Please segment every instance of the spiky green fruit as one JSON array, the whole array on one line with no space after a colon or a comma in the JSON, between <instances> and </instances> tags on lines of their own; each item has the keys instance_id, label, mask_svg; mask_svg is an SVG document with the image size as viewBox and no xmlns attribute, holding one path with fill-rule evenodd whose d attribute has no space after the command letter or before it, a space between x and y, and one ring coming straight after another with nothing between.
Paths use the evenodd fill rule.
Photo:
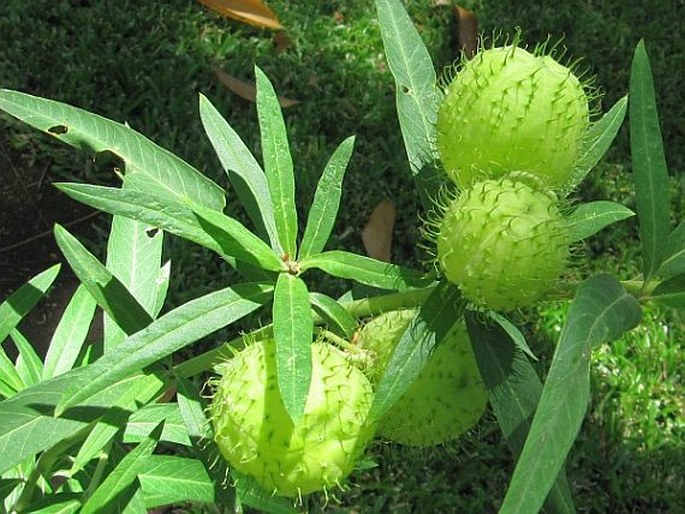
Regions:
<instances>
[{"instance_id":1,"label":"spiky green fruit","mask_svg":"<svg viewBox=\"0 0 685 514\"><path fill-rule=\"evenodd\" d=\"M378 433L388 439L402 444L414 446L429 446L439 444L456 438L475 424L483 414L487 401L487 394L478 369L465 326L462 322L457 322L432 354L420 373L407 391L389 411L379 420ZM377 381L383 373L394 350L415 314L415 310L401 310L384 313L366 324L360 333L360 344L364 349L373 351L378 358L372 372L372 380Z\"/></svg>"},{"instance_id":2,"label":"spiky green fruit","mask_svg":"<svg viewBox=\"0 0 685 514\"><path fill-rule=\"evenodd\" d=\"M295 425L284 407L277 383L275 345L273 339L253 343L222 365L222 375L215 383L215 392L210 408L216 442L223 456L235 469L252 477L267 490L283 496L296 497L339 485L353 469L356 461L373 435L374 429L366 420L373 398L372 385L364 374L348 362L342 352L328 344L312 343L312 377L303 415Z\"/></svg>"},{"instance_id":3,"label":"spiky green fruit","mask_svg":"<svg viewBox=\"0 0 685 514\"><path fill-rule=\"evenodd\" d=\"M532 54L514 45L483 50L470 61L466 61L447 88L437 115L437 145L442 162L450 178L462 188L470 187L475 181L502 176L512 170L529 174L552 189L562 186L569 180L582 140L589 125L589 102L584 87L572 71L549 56Z\"/></svg>"},{"instance_id":4,"label":"spiky green fruit","mask_svg":"<svg viewBox=\"0 0 685 514\"><path fill-rule=\"evenodd\" d=\"M553 285L566 266L569 256L569 237L566 223L551 197L524 184L507 179L481 181L465 191L447 206L437 237L437 255L439 264L448 280L460 287L463 296L476 304L496 310L506 311L529 305L544 295Z\"/></svg>"}]
</instances>

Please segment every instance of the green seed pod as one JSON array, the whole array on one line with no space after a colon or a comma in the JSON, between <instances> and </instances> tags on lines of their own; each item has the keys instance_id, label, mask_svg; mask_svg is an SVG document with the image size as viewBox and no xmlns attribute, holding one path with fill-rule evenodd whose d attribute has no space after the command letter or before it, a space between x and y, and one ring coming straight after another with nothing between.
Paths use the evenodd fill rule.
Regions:
<instances>
[{"instance_id":1,"label":"green seed pod","mask_svg":"<svg viewBox=\"0 0 685 514\"><path fill-rule=\"evenodd\" d=\"M566 266L569 255L569 237L565 222L551 197L524 184L507 179L483 181L464 191L446 209L437 238L437 256L439 264L448 280L459 286L465 298L479 305L496 310L506 311L529 305L544 295L553 285Z\"/></svg>"},{"instance_id":2,"label":"green seed pod","mask_svg":"<svg viewBox=\"0 0 685 514\"><path fill-rule=\"evenodd\" d=\"M265 489L279 495L296 498L306 494L339 485L353 469L356 461L373 435L375 429L366 421L373 397L371 384L364 374L348 362L342 352L327 343L312 343L312 378L303 416L295 425L284 407L277 383L275 345L273 339L253 343L222 365L222 376L214 382L215 392L210 408L216 442L222 455L236 469L252 477Z\"/></svg>"},{"instance_id":3,"label":"green seed pod","mask_svg":"<svg viewBox=\"0 0 685 514\"><path fill-rule=\"evenodd\" d=\"M562 187L569 180L583 138L589 125L589 108L588 97L581 82L572 72L549 56L532 54L517 46L506 46L483 50L470 61L466 61L447 88L437 115L437 145L443 166L450 177L460 188L466 188L478 180L500 177L513 169L533 176L533 182L540 181L548 188Z\"/></svg>"},{"instance_id":4,"label":"green seed pod","mask_svg":"<svg viewBox=\"0 0 685 514\"><path fill-rule=\"evenodd\" d=\"M457 438L476 423L483 414L487 401L487 393L481 378L464 324L458 321L432 354L421 372L407 391L389 411L379 420L378 433L390 440L410 446L431 446ZM413 310L387 312L371 320L360 332L360 346L377 354L376 366L371 376L373 381L377 381L382 374L394 350L415 314Z\"/></svg>"}]
</instances>

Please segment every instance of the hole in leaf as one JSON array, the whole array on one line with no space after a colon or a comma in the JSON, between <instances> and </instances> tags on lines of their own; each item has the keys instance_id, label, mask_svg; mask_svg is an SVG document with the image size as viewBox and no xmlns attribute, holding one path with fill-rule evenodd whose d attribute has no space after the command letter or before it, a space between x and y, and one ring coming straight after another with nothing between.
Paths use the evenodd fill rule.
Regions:
<instances>
[{"instance_id":1,"label":"hole in leaf","mask_svg":"<svg viewBox=\"0 0 685 514\"><path fill-rule=\"evenodd\" d=\"M155 227L153 228L146 229L146 235L150 238L154 238L159 231L159 229Z\"/></svg>"},{"instance_id":2,"label":"hole in leaf","mask_svg":"<svg viewBox=\"0 0 685 514\"><path fill-rule=\"evenodd\" d=\"M410 88L404 85L402 85L401 88L403 93L405 94L409 94L411 92Z\"/></svg>"},{"instance_id":3,"label":"hole in leaf","mask_svg":"<svg viewBox=\"0 0 685 514\"><path fill-rule=\"evenodd\" d=\"M48 132L54 135L62 135L67 133L69 129L66 125L58 125L48 128Z\"/></svg>"}]
</instances>

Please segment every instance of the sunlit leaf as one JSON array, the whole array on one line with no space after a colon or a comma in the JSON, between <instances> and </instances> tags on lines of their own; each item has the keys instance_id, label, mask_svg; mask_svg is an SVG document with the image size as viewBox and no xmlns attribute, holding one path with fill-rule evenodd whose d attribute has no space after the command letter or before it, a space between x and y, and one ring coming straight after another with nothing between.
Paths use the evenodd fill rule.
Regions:
<instances>
[{"instance_id":1,"label":"sunlit leaf","mask_svg":"<svg viewBox=\"0 0 685 514\"><path fill-rule=\"evenodd\" d=\"M427 49L402 4L399 0L375 0L382 38L389 67L396 81L396 98L398 117L411 170L416 182L424 207L430 210L442 180L434 166L437 156L434 143L436 139L435 133L438 99L437 82L435 70Z\"/></svg>"},{"instance_id":2,"label":"sunlit leaf","mask_svg":"<svg viewBox=\"0 0 685 514\"><path fill-rule=\"evenodd\" d=\"M313 326L308 290L305 283L301 279L286 273L280 273L274 293L273 316L273 330L276 343L276 358L278 383L284 405L293 422L297 422L303 414L311 380L312 364L311 349Z\"/></svg>"},{"instance_id":3,"label":"sunlit leaf","mask_svg":"<svg viewBox=\"0 0 685 514\"><path fill-rule=\"evenodd\" d=\"M592 348L615 339L638 324L641 318L641 310L637 300L626 292L616 278L608 275L602 275L588 279L582 283L570 308L524 447L516 466L507 494L500 510L501 514L538 512L550 490L578 433L586 412L590 396L590 360Z\"/></svg>"},{"instance_id":4,"label":"sunlit leaf","mask_svg":"<svg viewBox=\"0 0 685 514\"><path fill-rule=\"evenodd\" d=\"M273 86L262 70L255 66L255 72L257 84L257 108L260 131L264 170L272 202L279 240L285 253L294 259L297 254L297 242L298 228L297 211L295 203L295 185L293 164L288 141L285 123Z\"/></svg>"},{"instance_id":5,"label":"sunlit leaf","mask_svg":"<svg viewBox=\"0 0 685 514\"><path fill-rule=\"evenodd\" d=\"M668 175L663 147L655 97L653 79L644 41L639 41L635 51L631 70L630 85L630 133L631 153L642 248L644 278L647 283L662 263L669 233L669 190Z\"/></svg>"},{"instance_id":6,"label":"sunlit leaf","mask_svg":"<svg viewBox=\"0 0 685 514\"><path fill-rule=\"evenodd\" d=\"M329 238L337 217L342 190L342 184L345 171L353 150L355 138L351 136L342 142L335 151L329 160L318 183L311 207L309 211L305 230L299 250L299 259L319 253L323 250Z\"/></svg>"},{"instance_id":7,"label":"sunlit leaf","mask_svg":"<svg viewBox=\"0 0 685 514\"><path fill-rule=\"evenodd\" d=\"M331 275L341 278L350 279L365 285L391 290L404 290L409 288L426 286L431 282L431 278L425 278L423 273L409 268L383 262L367 257L344 251L334 250L336 251L328 251L303 259L299 263L300 270L305 271L311 268L320 269Z\"/></svg>"},{"instance_id":8,"label":"sunlit leaf","mask_svg":"<svg viewBox=\"0 0 685 514\"><path fill-rule=\"evenodd\" d=\"M635 215L633 211L621 204L608 201L595 201L578 205L574 211L566 217L570 234L570 238L572 242L583 240L593 235L612 223L626 219Z\"/></svg>"},{"instance_id":9,"label":"sunlit leaf","mask_svg":"<svg viewBox=\"0 0 685 514\"><path fill-rule=\"evenodd\" d=\"M0 90L0 108L32 126L74 147L93 153L110 151L125 161L127 174L143 173L155 182L159 190L180 201L187 198L213 209L222 210L225 205L224 191L220 187L177 156L157 145L125 124L118 123L81 109L57 102L10 90Z\"/></svg>"}]
</instances>

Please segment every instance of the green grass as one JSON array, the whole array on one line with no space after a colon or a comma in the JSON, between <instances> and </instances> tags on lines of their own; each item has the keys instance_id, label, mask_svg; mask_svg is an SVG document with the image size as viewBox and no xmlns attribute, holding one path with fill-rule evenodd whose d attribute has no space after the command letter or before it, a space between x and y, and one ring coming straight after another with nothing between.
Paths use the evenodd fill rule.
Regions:
<instances>
[{"instance_id":1,"label":"green grass","mask_svg":"<svg viewBox=\"0 0 685 514\"><path fill-rule=\"evenodd\" d=\"M202 131L197 108L197 92L205 93L258 154L259 142L255 106L230 92L213 76L214 65L241 79L252 80L254 63L265 69L280 94L302 102L284 111L297 174L299 214L303 220L320 172L337 144L350 134L357 134L357 145L346 176L342 208L331 246L362 252L360 232L370 211L382 198L390 198L399 206L394 249L394 261L418 265L425 256L415 247L421 239L416 218L418 207L396 121L393 84L383 56L375 13L369 0L306 2L271 1L293 44L282 53L276 52L271 33L222 19L189 0L157 2L38 0L5 0L0 3L0 86L61 100L128 123L225 185L224 175ZM671 311L649 308L642 327L594 353L592 405L567 467L578 507L587 512L631 512L682 511L684 427L681 371L683 367L683 320ZM529 43L563 35L572 56L582 56L605 93L605 109L627 91L630 60L637 40L644 36L652 60L668 159L673 175L674 212L682 219L684 183L674 173L685 168L684 108L676 71L685 68L681 23L683 7L656 0L636 4L607 0L598 5L582 1L533 3L475 0L463 3L477 12L484 33L499 29L511 33L520 25ZM497 510L513 467L513 458L501 441L492 415L487 415L468 437L449 447L427 451L406 450L380 443L370 453L378 466L356 474L348 491L328 501L328 512L492 512ZM0 137L37 164L51 161L48 179L112 182L111 166L103 159L95 162L3 116L0 120ZM206 250L172 239L165 250L173 262L172 306L236 280L234 273ZM612 272L624 279L633 278L640 264L635 220L628 220L588 241L574 273L580 278L596 271ZM634 206L626 129L608 158L616 165L602 165L580 191L584 199L610 199ZM450 9L432 9L427 1L411 0L408 7L440 70L453 60ZM553 303L521 321L541 359L538 370L544 376L567 304ZM346 284L314 275L318 290L340 292ZM323 510L324 498L311 499L312 511ZM229 190L229 205L235 215L239 209ZM105 234L107 221L99 221L100 233ZM103 234L93 242L102 250Z\"/></svg>"}]
</instances>

